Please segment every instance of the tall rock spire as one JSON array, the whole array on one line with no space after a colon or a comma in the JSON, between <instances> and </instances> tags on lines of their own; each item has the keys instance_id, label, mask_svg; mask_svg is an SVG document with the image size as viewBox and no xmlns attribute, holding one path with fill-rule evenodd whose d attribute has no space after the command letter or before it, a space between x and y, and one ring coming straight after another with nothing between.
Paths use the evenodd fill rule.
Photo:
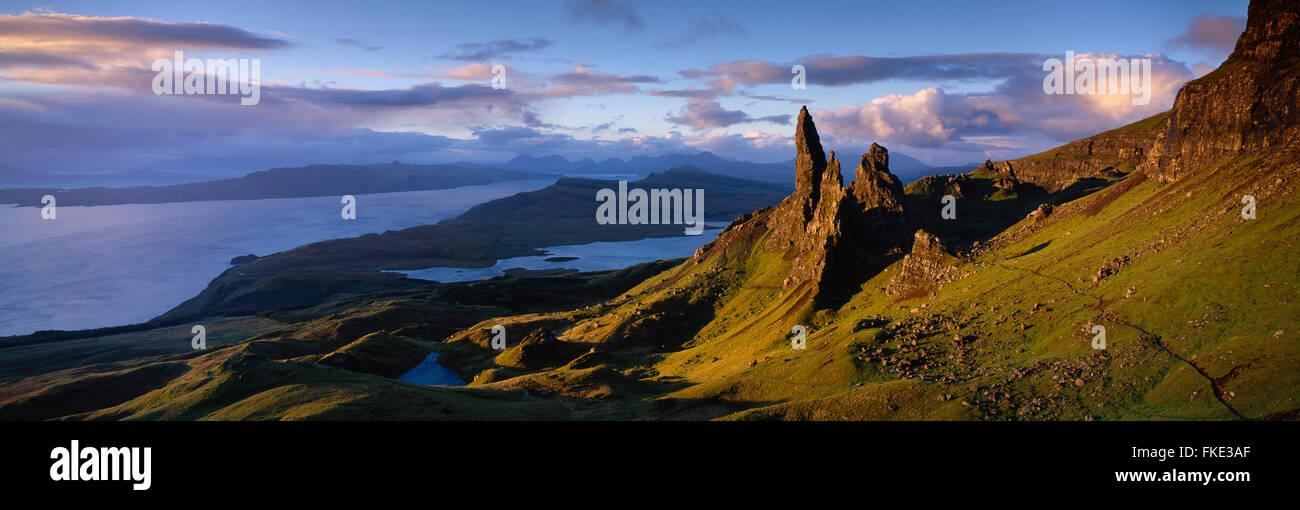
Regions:
<instances>
[{"instance_id":1,"label":"tall rock spire","mask_svg":"<svg viewBox=\"0 0 1300 510\"><path fill-rule=\"evenodd\" d=\"M796 190L811 190L819 187L821 177L826 167L827 163L814 122L805 105L800 111L797 119L795 136L796 154Z\"/></svg>"},{"instance_id":2,"label":"tall rock spire","mask_svg":"<svg viewBox=\"0 0 1300 510\"><path fill-rule=\"evenodd\" d=\"M819 200L821 181L827 165L827 161L812 117L805 106L799 112L796 124L795 140L796 150L796 195L806 195L803 205L803 212L805 221L809 219Z\"/></svg>"}]
</instances>

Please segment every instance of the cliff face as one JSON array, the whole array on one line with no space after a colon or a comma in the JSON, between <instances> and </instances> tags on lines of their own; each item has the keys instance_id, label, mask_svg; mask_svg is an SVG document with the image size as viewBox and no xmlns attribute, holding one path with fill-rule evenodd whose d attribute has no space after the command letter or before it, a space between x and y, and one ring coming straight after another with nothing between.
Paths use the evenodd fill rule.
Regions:
<instances>
[{"instance_id":1,"label":"cliff face","mask_svg":"<svg viewBox=\"0 0 1300 510\"><path fill-rule=\"evenodd\" d=\"M1006 174L1014 180L1035 185L1049 192L1059 191L1079 179L1095 176L1109 169L1120 167L1135 168L1147 161L1151 147L1160 136L1168 114L1162 113L1131 125L1068 143L1050 151L1012 160L985 163L981 168L997 174Z\"/></svg>"},{"instance_id":2,"label":"cliff face","mask_svg":"<svg viewBox=\"0 0 1300 510\"><path fill-rule=\"evenodd\" d=\"M1231 56L1215 71L1182 87L1177 96L1166 127L1154 144L1150 160L1143 168L1151 176L1165 183L1174 181L1196 169L1211 166L1227 158L1240 155L1255 155L1282 150L1300 138L1300 21L1300 3L1293 0L1252 1L1249 10L1247 27L1241 35Z\"/></svg>"},{"instance_id":3,"label":"cliff face","mask_svg":"<svg viewBox=\"0 0 1300 510\"><path fill-rule=\"evenodd\" d=\"M1300 55L1300 2L1289 0L1252 1L1249 10L1248 23L1229 58L1216 70L1181 87L1170 111L1097 135L1071 142L1046 152L1012 160L985 163L979 170L1010 175L1022 183L1038 186L1049 192L1058 191L1083 178L1095 176L1112 168L1138 169L1159 182L1170 183L1196 169L1210 167L1230 157L1280 152L1300 140Z\"/></svg>"}]
</instances>

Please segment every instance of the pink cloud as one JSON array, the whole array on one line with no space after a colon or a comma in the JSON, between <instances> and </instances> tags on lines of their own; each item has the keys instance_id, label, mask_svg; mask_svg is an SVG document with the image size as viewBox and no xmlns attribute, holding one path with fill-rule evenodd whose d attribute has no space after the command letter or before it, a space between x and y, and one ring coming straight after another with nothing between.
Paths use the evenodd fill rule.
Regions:
<instances>
[{"instance_id":1,"label":"pink cloud","mask_svg":"<svg viewBox=\"0 0 1300 510\"><path fill-rule=\"evenodd\" d=\"M1245 27L1246 20L1242 17L1236 16L1225 16L1213 17L1208 14L1201 14L1190 22L1186 31L1178 36L1167 41L1167 46L1172 49L1187 47L1212 54L1218 57L1226 56L1233 50L1236 42Z\"/></svg>"}]
</instances>

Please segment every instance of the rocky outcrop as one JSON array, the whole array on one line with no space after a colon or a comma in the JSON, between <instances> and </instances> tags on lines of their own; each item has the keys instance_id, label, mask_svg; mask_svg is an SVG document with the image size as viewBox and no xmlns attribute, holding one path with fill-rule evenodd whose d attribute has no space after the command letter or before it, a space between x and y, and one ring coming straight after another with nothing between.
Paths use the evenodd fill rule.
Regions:
<instances>
[{"instance_id":1,"label":"rocky outcrop","mask_svg":"<svg viewBox=\"0 0 1300 510\"><path fill-rule=\"evenodd\" d=\"M1014 192L1022 187L1021 182L1017 179L1014 171L1011 162L1005 161L994 162L990 160L986 160L981 166L976 169L976 173L990 176L994 181L994 188L1010 192Z\"/></svg>"},{"instance_id":2,"label":"rocky outcrop","mask_svg":"<svg viewBox=\"0 0 1300 510\"><path fill-rule=\"evenodd\" d=\"M1203 77L1185 84L1179 91L1166 126L1154 144L1150 160L1142 169L1160 182L1171 182L1197 169L1209 167L1231 157L1276 152L1300 140L1300 33L1300 3L1293 0L1256 0L1249 6L1247 27L1239 38L1233 53L1219 68Z\"/></svg>"},{"instance_id":3,"label":"rocky outcrop","mask_svg":"<svg viewBox=\"0 0 1300 510\"><path fill-rule=\"evenodd\" d=\"M1054 210L1054 205L1047 203L1039 205L1035 210L1030 212L1027 216L1029 218L1036 221L1044 219L1051 215Z\"/></svg>"},{"instance_id":4,"label":"rocky outcrop","mask_svg":"<svg viewBox=\"0 0 1300 510\"><path fill-rule=\"evenodd\" d=\"M856 170L854 183L846 187L841 176L840 164L834 153L826 160L811 116L805 107L799 114L796 130L796 192L772 212L772 230L763 247L768 251L784 251L792 260L791 271L783 286L788 289L807 283L815 285L815 297L821 305L832 306L835 300L854 293L859 285L882 267L888 254L903 252L920 222L905 203L902 182L888 170L888 151L875 143L862 158Z\"/></svg>"},{"instance_id":5,"label":"rocky outcrop","mask_svg":"<svg viewBox=\"0 0 1300 510\"><path fill-rule=\"evenodd\" d=\"M936 198L946 195L952 195L957 198L963 198L967 192L966 188L971 181L967 174L944 174L927 176L912 182L905 186L905 194L928 198Z\"/></svg>"},{"instance_id":6,"label":"rocky outcrop","mask_svg":"<svg viewBox=\"0 0 1300 510\"><path fill-rule=\"evenodd\" d=\"M916 230L911 251L904 259L900 273L892 278L884 292L891 297L911 297L923 294L951 279L956 273L956 258L947 252L936 237L922 230Z\"/></svg>"}]
</instances>

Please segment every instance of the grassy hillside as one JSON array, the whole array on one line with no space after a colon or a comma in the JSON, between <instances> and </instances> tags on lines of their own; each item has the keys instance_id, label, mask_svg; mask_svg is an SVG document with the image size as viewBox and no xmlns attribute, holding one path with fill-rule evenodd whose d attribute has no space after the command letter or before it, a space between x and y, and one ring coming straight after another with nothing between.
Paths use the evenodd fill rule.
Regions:
<instances>
[{"instance_id":1,"label":"grassy hillside","mask_svg":"<svg viewBox=\"0 0 1300 510\"><path fill-rule=\"evenodd\" d=\"M864 284L859 292L837 310L814 310L807 285L782 291L791 261L761 248L773 231L766 223L772 208L742 217L696 256L674 267L584 280L643 281L614 298L559 312L540 307L518 316L531 303L565 304L543 293L529 298L515 290L539 291L541 281L564 282L564 275L493 289L506 279L458 285L435 296L358 297L303 311L274 315L284 326L246 341L208 351L92 365L0 384L0 415L13 418L149 419L781 419L1294 419L1300 390L1300 326L1294 313L1295 278L1300 268L1300 199L1291 187L1297 177L1294 152L1264 157L1235 157L1168 186L1138 173L1098 183L1095 191L1016 221L1005 218L1060 195L988 196L961 205L976 233L992 227L985 217L1012 224L956 259L955 278L918 295L892 299L882 291L903 266L899 260ZM432 349L470 384L465 387L420 387L391 379ZM490 349L491 326L505 325L511 349L503 353ZM1242 194L1257 198L1258 218L1247 221L1240 216ZM797 324L807 329L806 350L792 349L790 332ZM520 346L520 340L553 332L545 348ZM1093 325L1106 328L1106 349L1093 349ZM480 323L454 328L453 316ZM1005 200L1026 202L1007 209Z\"/></svg>"}]
</instances>

